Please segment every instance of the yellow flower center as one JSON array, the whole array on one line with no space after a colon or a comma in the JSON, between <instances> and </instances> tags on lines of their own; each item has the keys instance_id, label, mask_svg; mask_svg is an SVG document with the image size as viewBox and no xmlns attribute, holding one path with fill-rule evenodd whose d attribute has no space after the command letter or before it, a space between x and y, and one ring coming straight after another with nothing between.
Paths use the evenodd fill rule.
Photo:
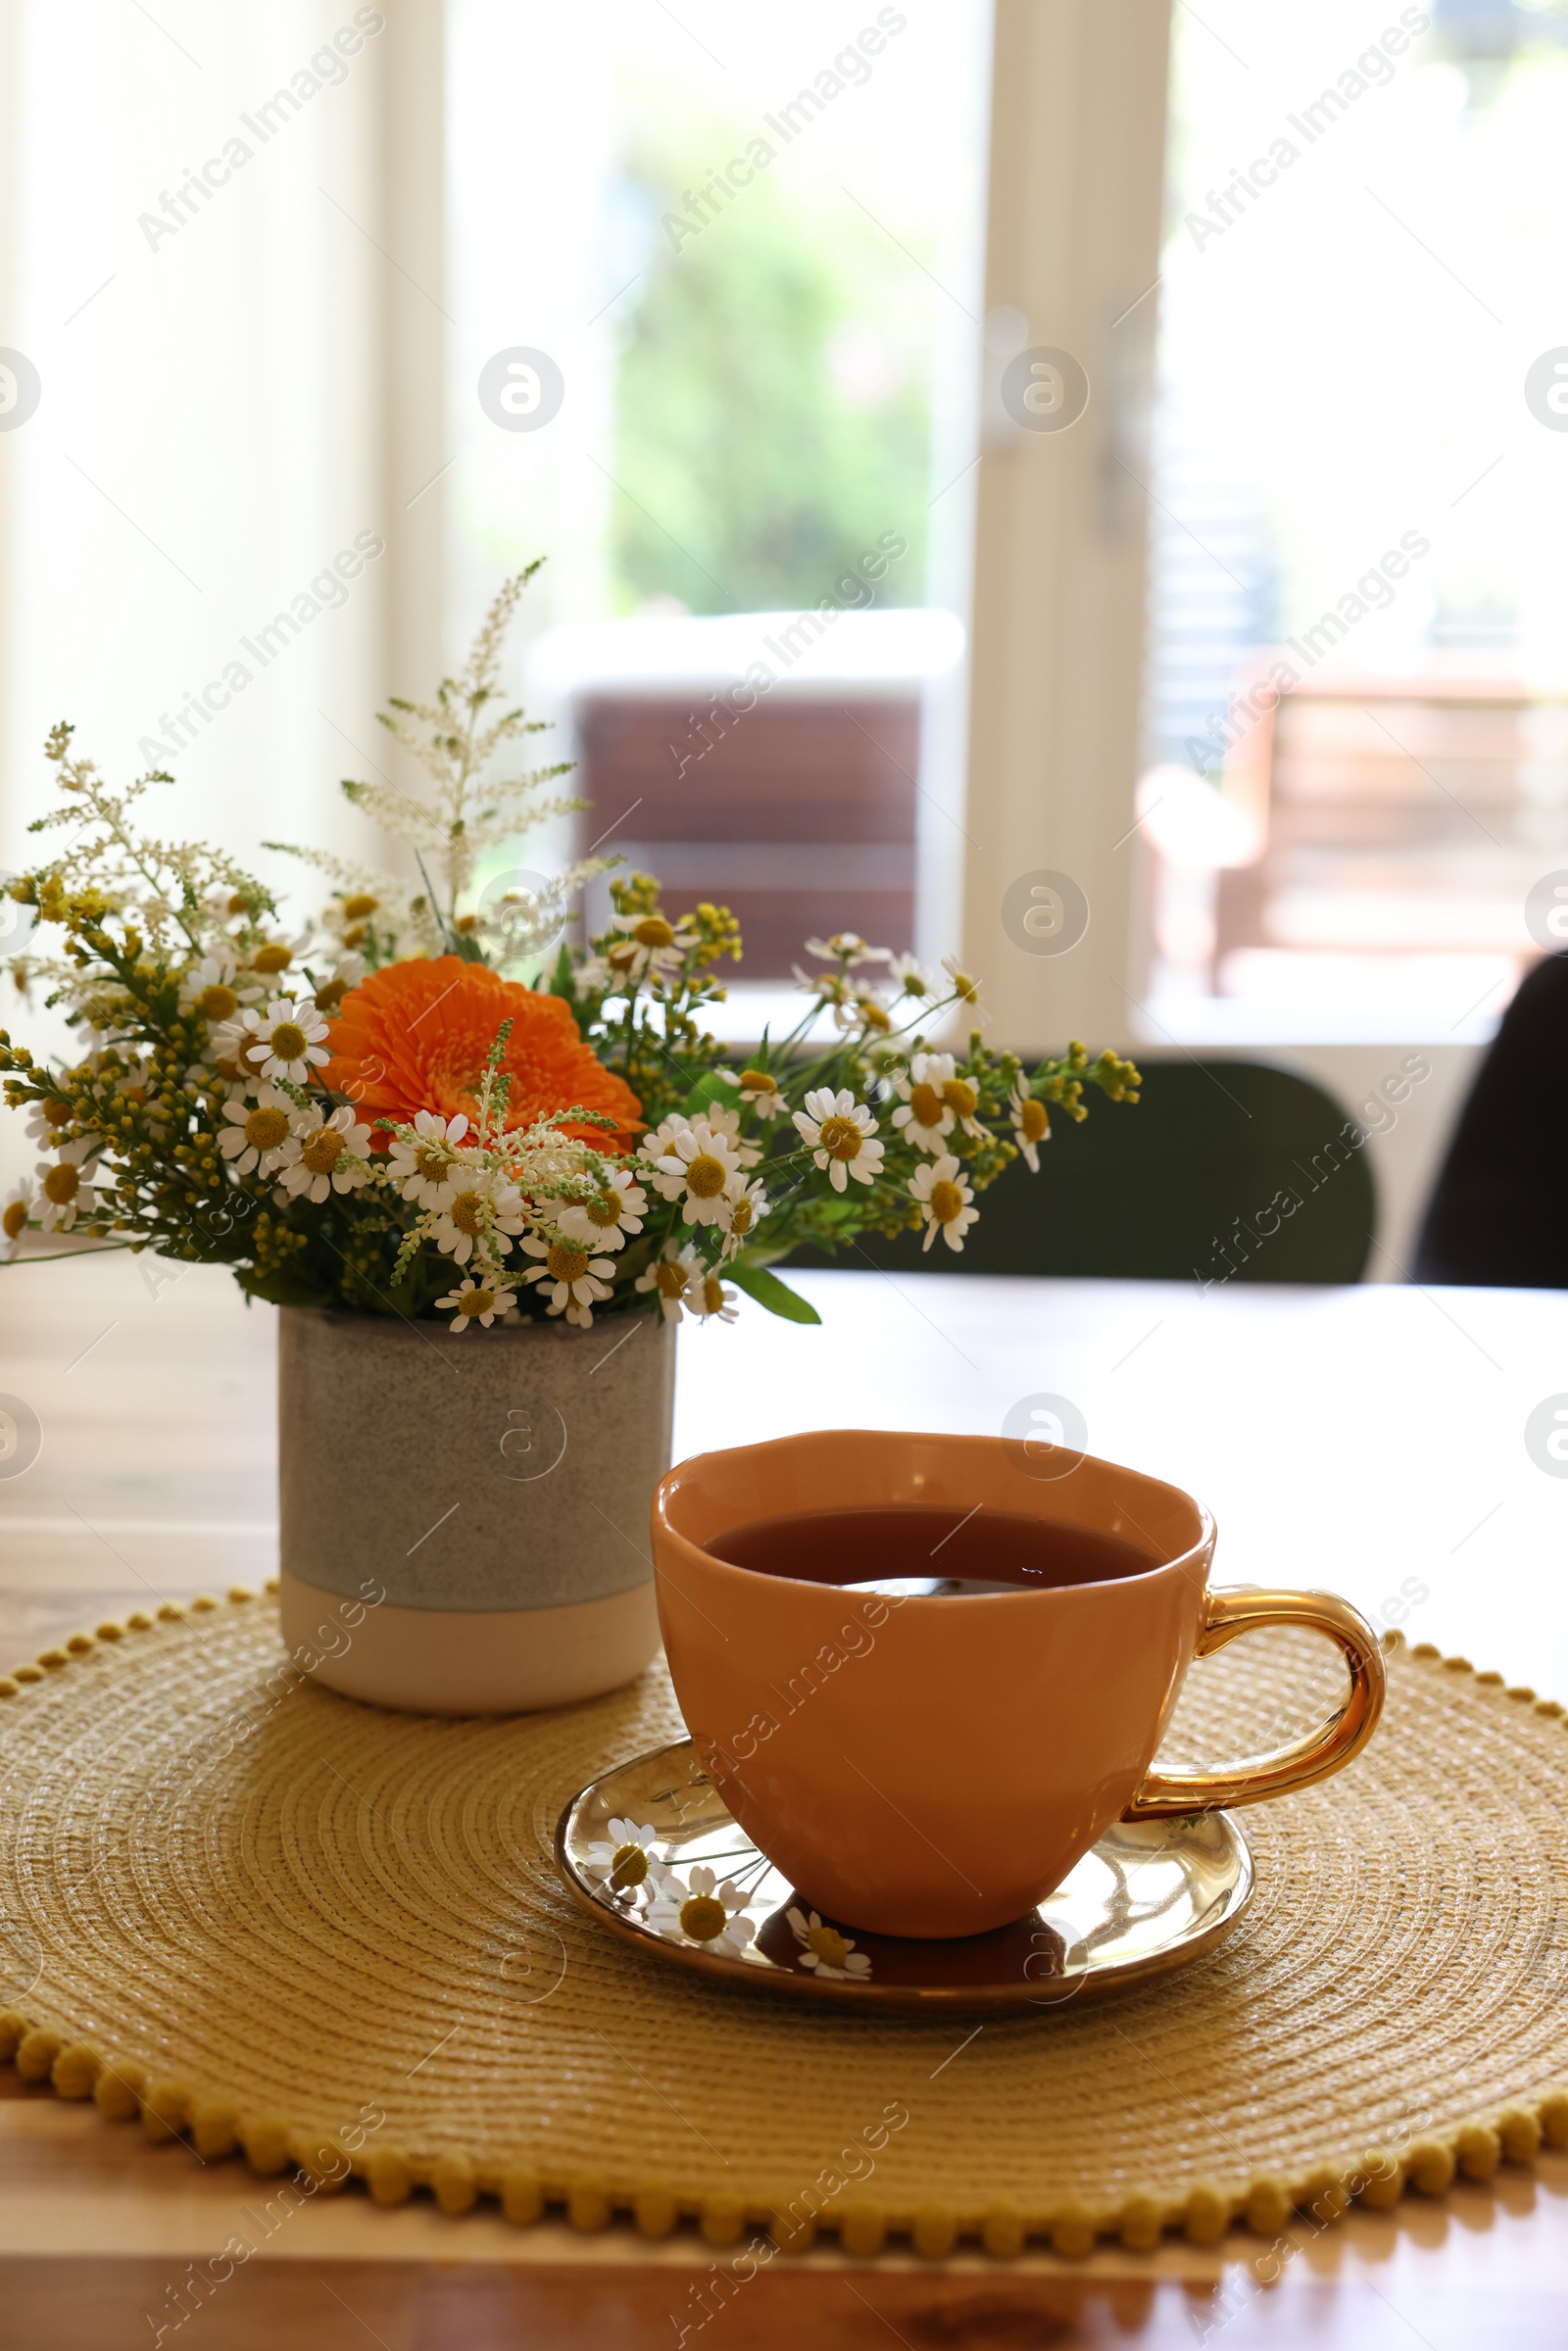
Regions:
<instances>
[{"instance_id":1,"label":"yellow flower center","mask_svg":"<svg viewBox=\"0 0 1568 2351\"><path fill-rule=\"evenodd\" d=\"M132 1084L122 1089L124 1101L133 1107L144 1107L148 1100L147 1088L139 1084Z\"/></svg>"},{"instance_id":2,"label":"yellow flower center","mask_svg":"<svg viewBox=\"0 0 1568 2351\"><path fill-rule=\"evenodd\" d=\"M665 917L656 914L645 917L637 923L631 935L638 945L647 949L664 949L672 945L675 935L673 928Z\"/></svg>"},{"instance_id":3,"label":"yellow flower center","mask_svg":"<svg viewBox=\"0 0 1568 2351\"><path fill-rule=\"evenodd\" d=\"M612 1859L609 1882L612 1888L616 1891L626 1890L644 1882L648 1875L649 1868L646 1851L634 1842L617 1846Z\"/></svg>"},{"instance_id":4,"label":"yellow flower center","mask_svg":"<svg viewBox=\"0 0 1568 2351\"><path fill-rule=\"evenodd\" d=\"M681 1906L678 1919L682 1929L691 1939L702 1942L713 1939L723 1932L728 1919L723 1904L713 1897L698 1895L688 1898Z\"/></svg>"},{"instance_id":5,"label":"yellow flower center","mask_svg":"<svg viewBox=\"0 0 1568 2351\"><path fill-rule=\"evenodd\" d=\"M1019 1130L1025 1139L1037 1143L1049 1134L1049 1118L1045 1105L1033 1098L1027 1098L1019 1107L1018 1120Z\"/></svg>"},{"instance_id":6,"label":"yellow flower center","mask_svg":"<svg viewBox=\"0 0 1568 2351\"><path fill-rule=\"evenodd\" d=\"M458 1195L447 1211L450 1220L459 1232L471 1238L479 1237L484 1230L485 1197L477 1191L467 1191Z\"/></svg>"},{"instance_id":7,"label":"yellow flower center","mask_svg":"<svg viewBox=\"0 0 1568 2351\"><path fill-rule=\"evenodd\" d=\"M451 1164L449 1156L440 1147L428 1144L417 1147L415 1156L416 1171L418 1177L427 1183L440 1183L445 1177Z\"/></svg>"},{"instance_id":8,"label":"yellow flower center","mask_svg":"<svg viewBox=\"0 0 1568 2351\"><path fill-rule=\"evenodd\" d=\"M343 946L351 951L359 947L366 937L366 926L362 923L356 923L347 928L343 935Z\"/></svg>"},{"instance_id":9,"label":"yellow flower center","mask_svg":"<svg viewBox=\"0 0 1568 2351\"><path fill-rule=\"evenodd\" d=\"M18 1200L6 1204L3 1215L3 1227L6 1240L15 1241L25 1227L27 1219L27 1206L25 1200Z\"/></svg>"},{"instance_id":10,"label":"yellow flower center","mask_svg":"<svg viewBox=\"0 0 1568 2351\"><path fill-rule=\"evenodd\" d=\"M258 950L252 957L253 968L263 974L274 974L288 968L293 958L292 950L282 942L268 943Z\"/></svg>"},{"instance_id":11,"label":"yellow flower center","mask_svg":"<svg viewBox=\"0 0 1568 2351\"><path fill-rule=\"evenodd\" d=\"M859 1010L866 1027L881 1032L888 1032L891 1027L890 1017L881 1005L871 999L862 998L858 1000Z\"/></svg>"},{"instance_id":12,"label":"yellow flower center","mask_svg":"<svg viewBox=\"0 0 1568 2351\"><path fill-rule=\"evenodd\" d=\"M318 1010L325 1014L337 1009L348 990L348 983L342 977L336 977L324 983L317 992L315 1002Z\"/></svg>"},{"instance_id":13,"label":"yellow flower center","mask_svg":"<svg viewBox=\"0 0 1568 2351\"><path fill-rule=\"evenodd\" d=\"M225 913L231 916L249 911L247 900L241 895L236 893L229 896L225 906Z\"/></svg>"},{"instance_id":14,"label":"yellow flower center","mask_svg":"<svg viewBox=\"0 0 1568 2351\"><path fill-rule=\"evenodd\" d=\"M945 1082L941 1089L942 1101L960 1118L972 1117L977 1107L978 1096L973 1086L960 1079L955 1078Z\"/></svg>"},{"instance_id":15,"label":"yellow flower center","mask_svg":"<svg viewBox=\"0 0 1568 2351\"><path fill-rule=\"evenodd\" d=\"M755 1220L755 1204L750 1198L744 1197L733 1205L730 1220L730 1232L738 1236L748 1233L753 1227Z\"/></svg>"},{"instance_id":16,"label":"yellow flower center","mask_svg":"<svg viewBox=\"0 0 1568 2351\"><path fill-rule=\"evenodd\" d=\"M461 1311L466 1316L475 1317L493 1311L495 1304L495 1294L488 1289L474 1288L463 1298Z\"/></svg>"},{"instance_id":17,"label":"yellow flower center","mask_svg":"<svg viewBox=\"0 0 1568 2351\"><path fill-rule=\"evenodd\" d=\"M636 959L637 950L634 944L628 943L613 947L609 952L606 959L612 970L623 973L629 969Z\"/></svg>"},{"instance_id":18,"label":"yellow flower center","mask_svg":"<svg viewBox=\"0 0 1568 2351\"><path fill-rule=\"evenodd\" d=\"M342 909L344 917L351 921L361 920L377 910L379 902L375 895L361 893L350 896L344 901Z\"/></svg>"},{"instance_id":19,"label":"yellow flower center","mask_svg":"<svg viewBox=\"0 0 1568 2351\"><path fill-rule=\"evenodd\" d=\"M50 1098L44 1105L44 1113L47 1123L56 1127L69 1123L74 1112L70 1102L60 1098Z\"/></svg>"},{"instance_id":20,"label":"yellow flower center","mask_svg":"<svg viewBox=\"0 0 1568 2351\"><path fill-rule=\"evenodd\" d=\"M251 1110L245 1121L244 1131L247 1143L263 1151L275 1149L288 1134L288 1119L286 1113L274 1106L264 1106Z\"/></svg>"},{"instance_id":21,"label":"yellow flower center","mask_svg":"<svg viewBox=\"0 0 1568 2351\"><path fill-rule=\"evenodd\" d=\"M588 1251L565 1242L558 1242L550 1248L546 1260L547 1269L552 1276L568 1284L574 1283L587 1274L590 1260Z\"/></svg>"},{"instance_id":22,"label":"yellow flower center","mask_svg":"<svg viewBox=\"0 0 1568 2351\"><path fill-rule=\"evenodd\" d=\"M709 1152L699 1152L688 1164L686 1174L688 1189L693 1196L700 1199L715 1198L723 1189L726 1179L726 1172L722 1162Z\"/></svg>"},{"instance_id":23,"label":"yellow flower center","mask_svg":"<svg viewBox=\"0 0 1568 2351\"><path fill-rule=\"evenodd\" d=\"M301 1144L301 1162L315 1174L332 1174L337 1167L343 1146L343 1139L340 1131L328 1126L322 1126L315 1131Z\"/></svg>"},{"instance_id":24,"label":"yellow flower center","mask_svg":"<svg viewBox=\"0 0 1568 2351\"><path fill-rule=\"evenodd\" d=\"M965 1204L960 1187L952 1181L940 1180L932 1186L929 1203L934 1218L944 1224L950 1223L959 1216Z\"/></svg>"},{"instance_id":25,"label":"yellow flower center","mask_svg":"<svg viewBox=\"0 0 1568 2351\"><path fill-rule=\"evenodd\" d=\"M860 1128L854 1119L841 1116L831 1116L822 1123L819 1130L819 1147L831 1156L849 1162L858 1155L863 1140Z\"/></svg>"},{"instance_id":26,"label":"yellow flower center","mask_svg":"<svg viewBox=\"0 0 1568 2351\"><path fill-rule=\"evenodd\" d=\"M589 1221L603 1230L617 1225L620 1209L619 1200L613 1195L606 1191L584 1203L584 1209Z\"/></svg>"},{"instance_id":27,"label":"yellow flower center","mask_svg":"<svg viewBox=\"0 0 1568 2351\"><path fill-rule=\"evenodd\" d=\"M725 1294L722 1282L718 1276L709 1273L704 1279L703 1285L705 1305L710 1314L718 1313L725 1303Z\"/></svg>"},{"instance_id":28,"label":"yellow flower center","mask_svg":"<svg viewBox=\"0 0 1568 2351\"><path fill-rule=\"evenodd\" d=\"M303 1058L307 1051L308 1039L305 1030L298 1022L280 1020L270 1031L269 1041L272 1054L284 1062L294 1062Z\"/></svg>"},{"instance_id":29,"label":"yellow flower center","mask_svg":"<svg viewBox=\"0 0 1568 2351\"><path fill-rule=\"evenodd\" d=\"M686 1269L674 1260L663 1260L657 1268L656 1280L659 1293L666 1298L678 1300L684 1297L689 1279Z\"/></svg>"},{"instance_id":30,"label":"yellow flower center","mask_svg":"<svg viewBox=\"0 0 1568 2351\"><path fill-rule=\"evenodd\" d=\"M222 983L215 983L204 990L196 1001L196 1009L211 1023L218 1023L230 1019L238 1008L239 999L234 990Z\"/></svg>"},{"instance_id":31,"label":"yellow flower center","mask_svg":"<svg viewBox=\"0 0 1568 2351\"><path fill-rule=\"evenodd\" d=\"M911 1087L910 1107L914 1121L924 1128L935 1128L940 1124L943 1106L942 1097L934 1086L923 1082Z\"/></svg>"},{"instance_id":32,"label":"yellow flower center","mask_svg":"<svg viewBox=\"0 0 1568 2351\"><path fill-rule=\"evenodd\" d=\"M58 1205L68 1204L76 1197L79 1180L77 1167L70 1162L61 1162L51 1167L44 1179L42 1189L51 1202Z\"/></svg>"},{"instance_id":33,"label":"yellow flower center","mask_svg":"<svg viewBox=\"0 0 1568 2351\"><path fill-rule=\"evenodd\" d=\"M740 1075L741 1089L760 1095L772 1095L778 1092L776 1081L769 1073L754 1069L745 1069Z\"/></svg>"},{"instance_id":34,"label":"yellow flower center","mask_svg":"<svg viewBox=\"0 0 1568 2351\"><path fill-rule=\"evenodd\" d=\"M826 1965L842 1969L849 1955L849 1945L845 1937L837 1932L828 1927L813 1927L808 1931L806 1938L808 1948Z\"/></svg>"},{"instance_id":35,"label":"yellow flower center","mask_svg":"<svg viewBox=\"0 0 1568 2351\"><path fill-rule=\"evenodd\" d=\"M960 1001L973 1004L978 1002L978 982L968 974L960 970L952 974L952 981L955 992Z\"/></svg>"}]
</instances>

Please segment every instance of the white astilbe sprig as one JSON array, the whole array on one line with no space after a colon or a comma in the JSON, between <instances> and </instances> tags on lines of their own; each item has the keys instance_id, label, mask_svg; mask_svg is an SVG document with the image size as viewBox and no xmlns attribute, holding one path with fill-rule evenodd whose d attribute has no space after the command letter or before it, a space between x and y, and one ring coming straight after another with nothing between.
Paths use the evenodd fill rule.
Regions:
<instances>
[{"instance_id":1,"label":"white astilbe sprig","mask_svg":"<svg viewBox=\"0 0 1568 2351\"><path fill-rule=\"evenodd\" d=\"M428 799L416 799L389 781L343 780L342 791L355 806L412 850L426 890L421 894L382 873L276 843L349 887L372 894L386 910L402 907L401 952L460 951L496 923L469 902L481 864L544 820L577 811L588 805L576 797L547 794L543 787L570 771L571 761L559 761L491 776L486 772L510 744L546 730L549 722L529 719L521 708L505 708L500 669L504 641L521 594L544 559L537 560L504 584L485 617L462 673L442 681L431 704L392 698L378 721L426 772L432 788ZM536 951L560 925L558 917L533 927L514 918L495 961L503 965ZM542 895L552 902L564 899L619 859L585 858L570 863Z\"/></svg>"}]
</instances>

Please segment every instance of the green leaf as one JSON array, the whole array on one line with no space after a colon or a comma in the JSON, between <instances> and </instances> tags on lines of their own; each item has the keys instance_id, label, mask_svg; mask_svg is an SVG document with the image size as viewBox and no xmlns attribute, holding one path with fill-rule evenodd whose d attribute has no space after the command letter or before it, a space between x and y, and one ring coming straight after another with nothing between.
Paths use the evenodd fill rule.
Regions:
<instances>
[{"instance_id":1,"label":"green leaf","mask_svg":"<svg viewBox=\"0 0 1568 2351\"><path fill-rule=\"evenodd\" d=\"M744 1254L723 1270L726 1277L763 1307L779 1317L801 1324L819 1325L822 1319L813 1306L764 1266L750 1259L749 1254Z\"/></svg>"},{"instance_id":2,"label":"green leaf","mask_svg":"<svg viewBox=\"0 0 1568 2351\"><path fill-rule=\"evenodd\" d=\"M241 1286L250 1296L282 1306L324 1306L334 1302L329 1287L305 1272L297 1272L290 1266L282 1266L264 1276L242 1271L237 1277Z\"/></svg>"},{"instance_id":3,"label":"green leaf","mask_svg":"<svg viewBox=\"0 0 1568 2351\"><path fill-rule=\"evenodd\" d=\"M713 1102L724 1108L739 1109L742 1105L740 1089L715 1071L710 1070L703 1075L692 1088L683 1106L687 1118L697 1118Z\"/></svg>"}]
</instances>

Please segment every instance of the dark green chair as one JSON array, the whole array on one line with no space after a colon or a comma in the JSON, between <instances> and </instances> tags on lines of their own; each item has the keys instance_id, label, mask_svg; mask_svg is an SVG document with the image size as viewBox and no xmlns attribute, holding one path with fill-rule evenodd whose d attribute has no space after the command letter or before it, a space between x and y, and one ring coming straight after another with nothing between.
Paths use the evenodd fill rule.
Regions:
<instances>
[{"instance_id":1,"label":"dark green chair","mask_svg":"<svg viewBox=\"0 0 1568 2351\"><path fill-rule=\"evenodd\" d=\"M1089 1118L1080 1125L1055 1112L1037 1177L1019 1160L976 1200L981 1215L956 1253L939 1238L925 1253L915 1233L889 1242L870 1235L832 1259L815 1250L797 1250L793 1265L875 1265L886 1270L1195 1280L1205 1287L1227 1281L1344 1284L1361 1279L1375 1228L1375 1194L1361 1130L1323 1088L1291 1072L1250 1061L1151 1060L1139 1054L1144 1096L1137 1106L1113 1104L1088 1090Z\"/></svg>"}]
</instances>

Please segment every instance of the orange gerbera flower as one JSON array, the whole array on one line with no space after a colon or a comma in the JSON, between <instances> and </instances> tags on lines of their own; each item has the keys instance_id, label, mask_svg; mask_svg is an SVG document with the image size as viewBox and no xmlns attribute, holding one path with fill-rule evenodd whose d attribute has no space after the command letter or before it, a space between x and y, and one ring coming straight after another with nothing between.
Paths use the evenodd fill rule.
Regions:
<instances>
[{"instance_id":1,"label":"orange gerbera flower","mask_svg":"<svg viewBox=\"0 0 1568 2351\"><path fill-rule=\"evenodd\" d=\"M406 1123L421 1109L477 1120L485 1061L503 1022L513 1020L502 1068L513 1080L504 1124L514 1130L554 1111L581 1107L612 1118L616 1129L567 1122L562 1131L609 1151L628 1151L642 1126L640 1102L621 1078L604 1067L584 1042L564 1001L503 979L485 965L451 956L397 962L372 974L345 997L328 1038L333 1057L320 1075L326 1086L349 1095L367 1125L380 1116Z\"/></svg>"}]
</instances>

